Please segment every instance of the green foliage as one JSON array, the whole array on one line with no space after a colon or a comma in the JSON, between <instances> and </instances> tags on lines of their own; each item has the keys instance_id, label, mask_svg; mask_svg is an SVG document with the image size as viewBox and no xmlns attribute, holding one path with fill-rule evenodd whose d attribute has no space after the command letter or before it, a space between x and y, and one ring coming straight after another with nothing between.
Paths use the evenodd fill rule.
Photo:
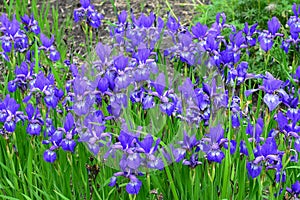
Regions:
<instances>
[{"instance_id":1,"label":"green foliage","mask_svg":"<svg viewBox=\"0 0 300 200\"><path fill-rule=\"evenodd\" d=\"M239 28L243 27L243 25L246 21L250 25L258 23L260 28L267 28L267 21L273 16L275 16L285 25L291 12L291 5L296 1L290 0L285 0L281 1L277 0L212 0L210 4L200 4L195 8L200 13L194 17L194 22L198 22L210 25L215 21L215 17L217 13L221 12L225 13L227 17L227 21Z\"/></svg>"}]
</instances>

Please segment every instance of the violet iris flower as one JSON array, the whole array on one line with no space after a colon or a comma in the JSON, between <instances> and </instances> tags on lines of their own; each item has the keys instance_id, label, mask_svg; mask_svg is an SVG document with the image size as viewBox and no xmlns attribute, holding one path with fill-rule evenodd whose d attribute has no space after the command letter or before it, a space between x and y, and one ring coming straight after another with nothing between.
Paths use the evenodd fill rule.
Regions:
<instances>
[{"instance_id":1,"label":"violet iris flower","mask_svg":"<svg viewBox=\"0 0 300 200\"><path fill-rule=\"evenodd\" d=\"M277 33L280 28L280 24L279 20L275 17L272 18L272 19L268 21L268 31L264 30L265 31L261 32L258 38L258 40L260 43L261 48L266 52L270 50L272 47L274 42L273 41L275 37L279 36L283 36L282 34L278 33Z\"/></svg>"},{"instance_id":2,"label":"violet iris flower","mask_svg":"<svg viewBox=\"0 0 300 200\"><path fill-rule=\"evenodd\" d=\"M258 25L258 23L255 24L250 27L250 30L248 25L247 21L244 26L243 32L245 35L246 43L249 44L247 45L251 47L256 45L256 38L252 36L258 31L256 29Z\"/></svg>"},{"instance_id":3,"label":"violet iris flower","mask_svg":"<svg viewBox=\"0 0 300 200\"><path fill-rule=\"evenodd\" d=\"M71 113L68 113L65 119L64 125L63 129L62 127L57 128L54 133L51 133L48 140L44 140L42 144L51 144L50 148L44 152L44 160L51 163L55 161L57 157L55 150L61 147L64 151L68 151L73 152L76 146L76 142L74 138L77 133L74 121L74 119Z\"/></svg>"},{"instance_id":4,"label":"violet iris flower","mask_svg":"<svg viewBox=\"0 0 300 200\"><path fill-rule=\"evenodd\" d=\"M27 66L29 65L25 62L22 62L20 66L16 66L15 73L16 76L15 79L9 82L8 89L11 92L15 92L17 88L20 88L21 91L24 92L28 89L28 83L34 79L33 74L33 66Z\"/></svg>"},{"instance_id":5,"label":"violet iris flower","mask_svg":"<svg viewBox=\"0 0 300 200\"><path fill-rule=\"evenodd\" d=\"M185 130L184 132L183 141L179 141L178 143L180 146L180 148L174 149L172 151L174 157L176 161L177 162L178 162L183 159L183 160L182 164L191 167L189 168L194 168L197 166L202 164L201 160L200 162L199 159L199 147L198 149L199 140L198 142L195 135L191 135L190 138L187 134Z\"/></svg>"},{"instance_id":6,"label":"violet iris flower","mask_svg":"<svg viewBox=\"0 0 300 200\"><path fill-rule=\"evenodd\" d=\"M39 48L39 50L44 50L47 54L48 52L48 56L51 61L55 62L59 60L60 60L60 54L55 48L53 44L54 42L54 37L53 35L50 39L42 33L40 35L40 39L42 44Z\"/></svg>"},{"instance_id":7,"label":"violet iris flower","mask_svg":"<svg viewBox=\"0 0 300 200\"><path fill-rule=\"evenodd\" d=\"M37 21L34 18L33 14L31 14L30 18L29 16L25 14L23 17L21 17L22 22L25 24L25 27L24 27L26 31L30 31L37 35L40 33L40 28Z\"/></svg>"},{"instance_id":8,"label":"violet iris flower","mask_svg":"<svg viewBox=\"0 0 300 200\"><path fill-rule=\"evenodd\" d=\"M80 0L81 6L80 8L74 10L74 20L76 23L85 19L88 24L89 25L94 28L99 28L101 25L101 21L103 18L103 16L95 10L94 6L90 4L90 0Z\"/></svg>"},{"instance_id":9,"label":"violet iris flower","mask_svg":"<svg viewBox=\"0 0 300 200\"><path fill-rule=\"evenodd\" d=\"M263 80L263 85L256 89L247 90L245 93L246 96L248 96L252 93L259 90L263 90L265 93L263 100L266 104L271 112L272 111L283 101L280 98L280 97L276 92L280 94L281 96L285 96L287 95L285 91L281 88L283 84L283 81L276 79L268 72L266 72L266 75Z\"/></svg>"},{"instance_id":10,"label":"violet iris flower","mask_svg":"<svg viewBox=\"0 0 300 200\"><path fill-rule=\"evenodd\" d=\"M78 128L79 140L77 141L82 142L86 142L90 151L96 156L99 152L102 146L103 148L106 144L106 146L110 146L111 142L111 134L107 132L104 131L106 130L105 121L106 119L101 111L96 111L88 114L85 118L83 122L83 124L79 124L76 128Z\"/></svg>"},{"instance_id":11,"label":"violet iris flower","mask_svg":"<svg viewBox=\"0 0 300 200\"><path fill-rule=\"evenodd\" d=\"M27 50L29 46L28 42L28 38L24 31L20 29L20 25L18 21L16 20L15 15L12 20L12 21L9 20L5 14L3 14L0 19L2 23L2 26L0 27L0 31L3 32L3 36L1 36L2 46L2 48L6 54L12 51L12 46L14 43L14 49L19 52L23 52Z\"/></svg>"},{"instance_id":12,"label":"violet iris flower","mask_svg":"<svg viewBox=\"0 0 300 200\"><path fill-rule=\"evenodd\" d=\"M124 177L128 178L130 180L128 184L127 182L126 189L127 193L132 194L138 194L141 188L142 184L142 183L135 175L126 173L124 172L118 172L114 174L114 175L110 180L109 186L112 187L116 186L117 182L117 177L123 176Z\"/></svg>"},{"instance_id":13,"label":"violet iris flower","mask_svg":"<svg viewBox=\"0 0 300 200\"><path fill-rule=\"evenodd\" d=\"M221 149L223 145L227 140L228 139L224 138L224 131L221 125L217 125L217 126L210 129L210 133L206 136L208 137L203 138L199 145L200 150L201 150L206 153L206 157L208 161L221 163L224 158L225 158L225 154L221 151Z\"/></svg>"},{"instance_id":14,"label":"violet iris flower","mask_svg":"<svg viewBox=\"0 0 300 200\"><path fill-rule=\"evenodd\" d=\"M225 50L221 52L221 59L224 65L228 65L231 67L240 60L241 49L247 47L245 38L242 33L242 31L240 31L236 33L230 35L230 43L226 45L226 49Z\"/></svg>"},{"instance_id":15,"label":"violet iris flower","mask_svg":"<svg viewBox=\"0 0 300 200\"><path fill-rule=\"evenodd\" d=\"M292 184L291 188L287 187L286 190L296 198L298 198L300 194L300 182L298 180L293 184Z\"/></svg>"},{"instance_id":16,"label":"violet iris flower","mask_svg":"<svg viewBox=\"0 0 300 200\"><path fill-rule=\"evenodd\" d=\"M26 130L28 134L33 135L40 135L42 128L42 127L44 123L41 115L37 106L35 109L32 104L28 104L26 108L25 108L27 115L28 125Z\"/></svg>"},{"instance_id":17,"label":"violet iris flower","mask_svg":"<svg viewBox=\"0 0 300 200\"><path fill-rule=\"evenodd\" d=\"M139 151L145 154L145 159L144 161L146 166L153 169L157 169L161 170L165 167L164 166L163 160L156 155L158 151L158 147L160 143L161 140L158 138L155 142L152 135L149 134L145 136L145 138L141 141L137 140Z\"/></svg>"},{"instance_id":18,"label":"violet iris flower","mask_svg":"<svg viewBox=\"0 0 300 200\"><path fill-rule=\"evenodd\" d=\"M284 53L288 53L290 46L293 45L297 47L298 49L297 44L299 44L300 42L299 36L300 32L300 5L297 6L297 5L295 2L292 7L293 13L294 11L294 16L291 16L288 21L287 24L290 28L290 35L284 40L282 42L281 48L286 52ZM297 8L298 6L298 10Z\"/></svg>"},{"instance_id":19,"label":"violet iris flower","mask_svg":"<svg viewBox=\"0 0 300 200\"><path fill-rule=\"evenodd\" d=\"M20 106L14 99L9 97L9 95L7 95L5 99L1 102L0 100L0 123L4 123L4 127L7 132L14 132L16 128L16 123L24 118L23 115L23 113L19 111L18 110Z\"/></svg>"},{"instance_id":20,"label":"violet iris flower","mask_svg":"<svg viewBox=\"0 0 300 200\"><path fill-rule=\"evenodd\" d=\"M250 136L249 141L250 142L255 141L253 142L259 143L259 142L264 140L264 138L260 136L263 132L264 122L262 118L260 118L262 117L258 118L256 123L255 126L251 125L251 123L249 122L246 129L246 133Z\"/></svg>"},{"instance_id":21,"label":"violet iris flower","mask_svg":"<svg viewBox=\"0 0 300 200\"><path fill-rule=\"evenodd\" d=\"M277 170L276 169L280 170L282 168L278 167L281 165L282 156L283 152L278 151L276 141L273 137L268 137L265 142L262 146L258 145L254 152L255 159L252 161L247 163L246 167L248 171L248 174L253 178L254 178L260 175L262 168L262 164L266 165L266 170L273 169Z\"/></svg>"}]
</instances>

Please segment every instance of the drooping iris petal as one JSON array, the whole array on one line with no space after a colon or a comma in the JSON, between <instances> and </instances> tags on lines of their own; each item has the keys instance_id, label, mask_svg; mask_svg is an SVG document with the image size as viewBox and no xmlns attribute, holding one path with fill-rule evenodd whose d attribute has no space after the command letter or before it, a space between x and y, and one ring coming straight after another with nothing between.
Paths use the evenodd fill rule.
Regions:
<instances>
[{"instance_id":1,"label":"drooping iris petal","mask_svg":"<svg viewBox=\"0 0 300 200\"><path fill-rule=\"evenodd\" d=\"M134 154L129 154L127 158L127 166L132 169L135 170L139 168L141 164L141 158L139 154L137 153L132 153Z\"/></svg>"},{"instance_id":2,"label":"drooping iris petal","mask_svg":"<svg viewBox=\"0 0 300 200\"><path fill-rule=\"evenodd\" d=\"M61 146L63 150L67 151L74 152L75 146L76 146L76 142L73 140L63 139L61 143Z\"/></svg>"},{"instance_id":3,"label":"drooping iris petal","mask_svg":"<svg viewBox=\"0 0 300 200\"><path fill-rule=\"evenodd\" d=\"M15 92L17 89L17 83L13 80L11 81L9 81L8 84L8 88L7 88L9 92Z\"/></svg>"},{"instance_id":4,"label":"drooping iris petal","mask_svg":"<svg viewBox=\"0 0 300 200\"><path fill-rule=\"evenodd\" d=\"M49 57L51 61L55 62L59 60L60 60L60 53L58 51L54 50L50 51Z\"/></svg>"},{"instance_id":5,"label":"drooping iris petal","mask_svg":"<svg viewBox=\"0 0 300 200\"><path fill-rule=\"evenodd\" d=\"M270 111L273 111L281 102L278 95L266 93L263 99L263 100L267 105Z\"/></svg>"},{"instance_id":6,"label":"drooping iris petal","mask_svg":"<svg viewBox=\"0 0 300 200\"><path fill-rule=\"evenodd\" d=\"M142 183L140 180L136 179L137 180L131 181L126 185L126 191L130 194L138 194L141 187Z\"/></svg>"},{"instance_id":7,"label":"drooping iris petal","mask_svg":"<svg viewBox=\"0 0 300 200\"><path fill-rule=\"evenodd\" d=\"M152 108L156 105L155 104L153 96L147 95L147 96L143 98L142 103L144 111L145 110Z\"/></svg>"},{"instance_id":8,"label":"drooping iris petal","mask_svg":"<svg viewBox=\"0 0 300 200\"><path fill-rule=\"evenodd\" d=\"M41 131L41 125L37 123L29 123L27 129L26 128L27 133L29 133L31 135L39 135Z\"/></svg>"},{"instance_id":9,"label":"drooping iris petal","mask_svg":"<svg viewBox=\"0 0 300 200\"><path fill-rule=\"evenodd\" d=\"M221 163L224 158L225 158L225 154L220 150L212 150L210 151L209 151L207 155L207 159L212 162L216 162Z\"/></svg>"},{"instance_id":10,"label":"drooping iris petal","mask_svg":"<svg viewBox=\"0 0 300 200\"><path fill-rule=\"evenodd\" d=\"M262 167L251 162L248 162L246 165L247 171L248 169L248 174L253 178L255 178L260 175L261 171L262 171Z\"/></svg>"},{"instance_id":11,"label":"drooping iris petal","mask_svg":"<svg viewBox=\"0 0 300 200\"><path fill-rule=\"evenodd\" d=\"M55 152L50 150L46 150L43 155L45 161L52 163L56 160L57 157Z\"/></svg>"},{"instance_id":12,"label":"drooping iris petal","mask_svg":"<svg viewBox=\"0 0 300 200\"><path fill-rule=\"evenodd\" d=\"M109 183L108 186L112 187L116 185L117 177L113 176L113 178L112 176Z\"/></svg>"},{"instance_id":13,"label":"drooping iris petal","mask_svg":"<svg viewBox=\"0 0 300 200\"><path fill-rule=\"evenodd\" d=\"M16 128L16 122L12 120L10 121L6 121L4 124L4 126L7 132L14 132Z\"/></svg>"},{"instance_id":14,"label":"drooping iris petal","mask_svg":"<svg viewBox=\"0 0 300 200\"><path fill-rule=\"evenodd\" d=\"M263 37L260 41L260 45L262 49L266 52L270 50L272 48L273 44L273 40L269 38L265 37Z\"/></svg>"}]
</instances>

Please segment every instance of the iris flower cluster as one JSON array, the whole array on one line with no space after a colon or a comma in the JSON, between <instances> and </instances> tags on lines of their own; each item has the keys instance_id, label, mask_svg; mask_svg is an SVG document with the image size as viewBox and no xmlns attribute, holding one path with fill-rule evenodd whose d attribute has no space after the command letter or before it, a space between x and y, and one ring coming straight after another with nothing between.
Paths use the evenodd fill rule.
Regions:
<instances>
[{"instance_id":1,"label":"iris flower cluster","mask_svg":"<svg viewBox=\"0 0 300 200\"><path fill-rule=\"evenodd\" d=\"M249 54L251 48L258 46L265 52L269 52L277 40L281 41L283 50L287 52L290 45L299 46L299 24L300 6L293 4L294 15L289 20L290 33L287 37L280 33L281 24L275 16L268 23L268 30L259 30L257 24L251 25L245 24L242 30L238 30L232 25L226 23L226 16L223 12L216 16L216 20L211 27L198 23L189 30L181 25L180 21L169 15L166 22L152 12L148 15L143 13L137 18L132 12L129 20L128 12L122 11L118 16L118 21L109 29L113 43L109 44L98 43L95 49L96 60L79 66L67 60L62 64L69 72L66 87L60 88L51 68L41 69L44 63L36 62L36 53L39 57L42 50L47 56L49 62L61 62L60 52L56 49L54 36L48 38L40 29L36 20L31 16L23 15L21 25L14 16L11 21L5 14L0 19L2 54L6 63L15 53L22 54L24 59L17 65L7 88L10 93L19 92L23 99L17 101L8 94L0 103L0 134L10 134L16 131L17 122L21 122L26 125L26 132L33 137L43 137L43 142L48 148L44 153L44 159L51 164L57 160L57 150L61 149L68 152L75 152L78 141L84 143L95 156L102 155L104 162L115 161L118 170L111 179L109 185L113 187L118 185L118 180L122 177L127 180L126 191L130 194L137 194L143 185L138 176L143 176L150 169L163 170L166 165L178 161L192 169L204 163L222 164L227 151L232 155L238 152L246 158L249 178L256 178L265 170L275 170L275 182L281 183L286 181L286 172L283 166L283 158L286 152L279 146L278 137L282 135L289 151L287 155L291 161L296 162L300 148L299 126L300 116L297 87L289 81L285 82L274 77L271 73L259 74L248 73L249 64L242 60L244 52ZM126 111L134 108L139 115L147 116L148 111L155 108L166 118L172 122L176 121L186 125L180 132L184 135L173 144L165 144L165 132L160 138L142 127L135 127L133 121L126 121ZM261 89L263 95L262 100L277 122L277 126L267 133L265 120L270 115L264 113L252 124L252 119L243 112L242 105L242 97L228 89L241 86L249 79L263 82L256 88L245 91L246 97ZM158 61L161 56L166 63L181 62L185 68L194 71L201 65L206 65L207 73L203 76L196 74L191 77L181 77L177 80L166 75ZM82 21L92 27L97 28L101 25L102 15L97 12L89 0L80 0L81 7L74 11L74 22ZM231 112L231 124L224 125L222 121L212 125L215 116L224 110L224 117ZM243 139L237 135L228 136L228 126L232 126L234 131L244 127ZM295 196L299 196L299 182L295 182L287 191ZM300 82L300 66L292 77L295 84ZM170 42L160 51L156 47L165 40ZM113 130L110 125L122 123L120 130ZM221 34L226 28L231 32L228 39ZM31 51L31 44L38 44L38 52ZM29 34L34 34L36 42L30 39ZM279 106L287 106L286 111L281 110ZM218 85L218 76L223 84ZM18 111L23 107L25 112Z\"/></svg>"}]
</instances>

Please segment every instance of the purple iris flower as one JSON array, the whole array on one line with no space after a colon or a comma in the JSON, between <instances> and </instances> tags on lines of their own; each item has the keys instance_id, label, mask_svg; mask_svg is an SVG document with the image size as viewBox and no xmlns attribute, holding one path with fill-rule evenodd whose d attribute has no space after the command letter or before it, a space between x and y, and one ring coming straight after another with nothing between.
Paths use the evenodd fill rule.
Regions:
<instances>
[{"instance_id":1,"label":"purple iris flower","mask_svg":"<svg viewBox=\"0 0 300 200\"><path fill-rule=\"evenodd\" d=\"M262 117L258 118L256 123L255 126L255 127L249 122L246 129L246 133L250 135L252 137L248 140L250 141L254 141L253 140L258 143L263 140L265 140L263 139L265 138L261 137L261 135L263 131L264 123L263 119L261 118Z\"/></svg>"},{"instance_id":2,"label":"purple iris flower","mask_svg":"<svg viewBox=\"0 0 300 200\"><path fill-rule=\"evenodd\" d=\"M253 35L258 31L256 29L258 25L258 23L255 24L250 27L250 30L248 24L246 21L243 31L244 32L246 41L249 46L255 46L256 44L256 39Z\"/></svg>"},{"instance_id":3,"label":"purple iris flower","mask_svg":"<svg viewBox=\"0 0 300 200\"><path fill-rule=\"evenodd\" d=\"M46 123L45 121L46 127L46 128L44 132L44 136L45 138L48 137L52 136L55 132L56 130L53 124L53 123L52 119L47 116L46 119Z\"/></svg>"},{"instance_id":4,"label":"purple iris flower","mask_svg":"<svg viewBox=\"0 0 300 200\"><path fill-rule=\"evenodd\" d=\"M90 151L96 156L99 152L101 147L105 146L104 145L108 146L110 145L111 137L110 133L105 132L106 127L105 124L105 120L106 120L102 112L100 111L95 111L97 112L92 112L88 114L85 118L83 123L79 126L78 126L79 142L86 142Z\"/></svg>"},{"instance_id":5,"label":"purple iris flower","mask_svg":"<svg viewBox=\"0 0 300 200\"><path fill-rule=\"evenodd\" d=\"M186 151L191 151L199 144L199 140L198 142L195 135L187 136L189 135L185 132L187 131L184 131L183 141L179 141L178 144L180 144L181 148L185 150Z\"/></svg>"},{"instance_id":6,"label":"purple iris flower","mask_svg":"<svg viewBox=\"0 0 300 200\"><path fill-rule=\"evenodd\" d=\"M90 4L90 0L80 0L81 6L80 8L74 10L74 20L76 23L85 19L88 24L89 25L94 28L99 28L101 25L101 21L103 18L103 16L95 10L93 5Z\"/></svg>"},{"instance_id":7,"label":"purple iris flower","mask_svg":"<svg viewBox=\"0 0 300 200\"><path fill-rule=\"evenodd\" d=\"M100 67L100 70L103 70L105 66L110 66L112 62L111 55L112 51L112 47L109 45L104 45L100 42L99 42L96 47L95 50L100 62L97 62L95 63L96 67L99 63Z\"/></svg>"},{"instance_id":8,"label":"purple iris flower","mask_svg":"<svg viewBox=\"0 0 300 200\"><path fill-rule=\"evenodd\" d=\"M188 99L191 98L195 98L194 86L191 80L189 79L191 78L186 78L185 82L180 86L178 88L179 92L181 92L181 94L182 94L184 98Z\"/></svg>"},{"instance_id":9,"label":"purple iris flower","mask_svg":"<svg viewBox=\"0 0 300 200\"><path fill-rule=\"evenodd\" d=\"M130 181L131 182L127 183L126 187L126 191L130 194L138 194L139 191L142 185L142 182L134 176L133 175L130 179Z\"/></svg>"},{"instance_id":10,"label":"purple iris flower","mask_svg":"<svg viewBox=\"0 0 300 200\"><path fill-rule=\"evenodd\" d=\"M160 73L157 77L156 80L151 82L151 86L154 87L155 90L159 96L163 96L166 85L166 82L164 73Z\"/></svg>"},{"instance_id":11,"label":"purple iris flower","mask_svg":"<svg viewBox=\"0 0 300 200\"><path fill-rule=\"evenodd\" d=\"M0 122L4 123L4 127L7 132L14 132L16 127L16 123L24 118L21 116L24 114L18 110L20 106L14 99L9 97L9 95L7 95L5 99L1 102L0 100Z\"/></svg>"},{"instance_id":12,"label":"purple iris flower","mask_svg":"<svg viewBox=\"0 0 300 200\"><path fill-rule=\"evenodd\" d=\"M234 86L236 79L236 84L239 85L245 81L245 80L249 78L253 78L253 75L247 73L248 65L248 63L243 61L237 65L236 69L235 69L232 67L230 67L228 73L226 83L232 85L230 86Z\"/></svg>"},{"instance_id":13,"label":"purple iris flower","mask_svg":"<svg viewBox=\"0 0 300 200\"><path fill-rule=\"evenodd\" d=\"M122 11L118 16L118 20L119 24L125 24L125 23L127 19L127 14L126 10L122 10Z\"/></svg>"},{"instance_id":14,"label":"purple iris flower","mask_svg":"<svg viewBox=\"0 0 300 200\"><path fill-rule=\"evenodd\" d=\"M298 198L300 194L300 182L297 180L294 184L293 183L291 188L288 188L287 186L286 190L296 198Z\"/></svg>"},{"instance_id":15,"label":"purple iris flower","mask_svg":"<svg viewBox=\"0 0 300 200\"><path fill-rule=\"evenodd\" d=\"M131 92L130 97L131 102L134 103L142 102L142 100L145 95L145 93L146 93L144 88L142 86L141 88L135 89L135 90Z\"/></svg>"},{"instance_id":16,"label":"purple iris flower","mask_svg":"<svg viewBox=\"0 0 300 200\"><path fill-rule=\"evenodd\" d=\"M248 152L248 151L245 141L241 140L240 145L240 153L243 154L247 156L249 155Z\"/></svg>"},{"instance_id":17,"label":"purple iris flower","mask_svg":"<svg viewBox=\"0 0 300 200\"><path fill-rule=\"evenodd\" d=\"M157 169L161 170L164 168L164 164L161 158L160 158L156 155L158 151L158 145L159 145L161 140L159 138L154 142L153 136L149 134L141 141L137 141L139 147L138 151L145 154L146 160L145 158L146 166L153 169Z\"/></svg>"},{"instance_id":18,"label":"purple iris flower","mask_svg":"<svg viewBox=\"0 0 300 200\"><path fill-rule=\"evenodd\" d=\"M170 15L166 24L167 28L172 32L176 32L180 27L180 19L178 19L178 21L173 17Z\"/></svg>"},{"instance_id":19,"label":"purple iris flower","mask_svg":"<svg viewBox=\"0 0 300 200\"><path fill-rule=\"evenodd\" d=\"M268 21L268 29L271 34L274 35L277 33L280 28L280 24L279 20L275 17L272 18L272 19Z\"/></svg>"},{"instance_id":20,"label":"purple iris flower","mask_svg":"<svg viewBox=\"0 0 300 200\"><path fill-rule=\"evenodd\" d=\"M97 85L98 90L99 90L103 93L107 91L109 87L109 82L107 78L105 77L101 78L100 78L98 83L98 87Z\"/></svg>"},{"instance_id":21,"label":"purple iris flower","mask_svg":"<svg viewBox=\"0 0 300 200\"><path fill-rule=\"evenodd\" d=\"M28 42L28 38L24 31L20 29L20 25L18 21L16 20L15 15L12 20L12 21L9 20L6 15L3 14L1 18L2 26L0 29L3 33L3 36L0 37L2 42L2 49L3 49L5 53L9 53L11 51L13 44L15 49L15 50L19 52L23 52L27 50L29 46Z\"/></svg>"},{"instance_id":22,"label":"purple iris flower","mask_svg":"<svg viewBox=\"0 0 300 200\"><path fill-rule=\"evenodd\" d=\"M64 128L65 133L66 135L64 139L62 139L61 144L60 144L63 150L68 151L69 151L73 152L75 148L76 144L76 143L73 139L73 138L76 133L74 126L75 126L73 115L70 113L68 113L65 119Z\"/></svg>"},{"instance_id":23,"label":"purple iris flower","mask_svg":"<svg viewBox=\"0 0 300 200\"><path fill-rule=\"evenodd\" d=\"M118 93L112 96L111 95L110 101L110 105L108 106L108 110L110 113L111 114L116 117L119 117L121 113L123 107L126 108L128 104L127 95L123 93Z\"/></svg>"},{"instance_id":24,"label":"purple iris flower","mask_svg":"<svg viewBox=\"0 0 300 200\"><path fill-rule=\"evenodd\" d=\"M208 28L206 25L202 25L202 24L198 22L196 25L191 28L191 30L193 34L197 39L201 40L205 39L203 38L206 37Z\"/></svg>"},{"instance_id":25,"label":"purple iris flower","mask_svg":"<svg viewBox=\"0 0 300 200\"><path fill-rule=\"evenodd\" d=\"M259 176L262 170L262 166L260 164L256 164L252 162L247 162L246 166L249 176L253 178L253 179Z\"/></svg>"},{"instance_id":26,"label":"purple iris flower","mask_svg":"<svg viewBox=\"0 0 300 200\"><path fill-rule=\"evenodd\" d=\"M237 144L235 140L230 140L230 154L234 154L236 150L236 144ZM228 149L228 142L225 142L224 144L224 148L227 149Z\"/></svg>"},{"instance_id":27,"label":"purple iris flower","mask_svg":"<svg viewBox=\"0 0 300 200\"><path fill-rule=\"evenodd\" d=\"M33 135L40 135L42 127L44 123L42 119L41 115L38 108L34 108L32 104L28 104L25 110L26 110L27 115L28 125L26 130L28 134Z\"/></svg>"},{"instance_id":28,"label":"purple iris flower","mask_svg":"<svg viewBox=\"0 0 300 200\"><path fill-rule=\"evenodd\" d=\"M295 3L294 3L292 7L293 13L294 11L294 16L291 16L288 21L287 24L290 28L290 36L284 40L283 41L281 47L287 54L290 46L293 45L297 47L297 43L298 45L300 41L299 37L300 31L300 10L299 8L300 6ZM297 8L298 6L298 10Z\"/></svg>"},{"instance_id":29,"label":"purple iris flower","mask_svg":"<svg viewBox=\"0 0 300 200\"><path fill-rule=\"evenodd\" d=\"M227 45L225 50L221 52L221 58L222 62L224 65L228 65L231 67L240 60L241 49L245 48L247 47L245 38L242 33L244 32L240 31L236 33L230 35L229 40L230 38L230 43L228 44Z\"/></svg>"},{"instance_id":30,"label":"purple iris flower","mask_svg":"<svg viewBox=\"0 0 300 200\"><path fill-rule=\"evenodd\" d=\"M280 112L278 113L276 119L277 123L278 121L279 130L284 133L288 136L291 135L297 138L298 137L297 134L298 133L300 132L300 126L297 125L297 124L300 120L300 113L299 109L289 108L285 116L282 112Z\"/></svg>"},{"instance_id":31,"label":"purple iris flower","mask_svg":"<svg viewBox=\"0 0 300 200\"><path fill-rule=\"evenodd\" d=\"M45 161L48 162L53 163L57 158L56 152L50 150L46 150L43 155Z\"/></svg>"},{"instance_id":32,"label":"purple iris flower","mask_svg":"<svg viewBox=\"0 0 300 200\"><path fill-rule=\"evenodd\" d=\"M153 12L151 12L149 16L146 16L143 12L140 16L139 19L136 19L133 14L133 23L137 26L141 28L150 28L153 24L155 20L155 16Z\"/></svg>"},{"instance_id":33,"label":"purple iris flower","mask_svg":"<svg viewBox=\"0 0 300 200\"><path fill-rule=\"evenodd\" d=\"M28 83L34 79L33 74L33 67L28 65L26 62L22 62L20 66L16 66L15 73L16 76L14 80L13 81L16 87L20 88L22 92L25 92L28 88ZM15 87L15 89L10 91L10 92L14 92L16 89Z\"/></svg>"},{"instance_id":34,"label":"purple iris flower","mask_svg":"<svg viewBox=\"0 0 300 200\"><path fill-rule=\"evenodd\" d=\"M146 46L142 44L141 44L139 48L138 47L138 52L132 56L137 60L134 62L136 66L133 72L135 74L135 78L134 78L136 82L145 81L149 79L150 77L150 73L156 74L158 71L157 65L154 59L153 59L149 57L153 54L150 49L146 48Z\"/></svg>"},{"instance_id":35,"label":"purple iris flower","mask_svg":"<svg viewBox=\"0 0 300 200\"><path fill-rule=\"evenodd\" d=\"M116 186L117 182L117 177L122 176L128 178L130 181L127 183L126 188L127 193L135 195L139 193L140 189L141 189L142 183L136 176L136 175L130 173L122 172L117 172L117 174L116 172L112 178L111 176L110 183L108 184L111 188L112 187Z\"/></svg>"},{"instance_id":36,"label":"purple iris flower","mask_svg":"<svg viewBox=\"0 0 300 200\"><path fill-rule=\"evenodd\" d=\"M198 147L199 141L198 142L195 135L188 136L188 134L184 130L183 141L180 141L177 143L181 146L178 148L173 148L173 146L171 146L171 151L176 162L183 160L182 164L185 165L190 166L188 167L194 168L199 165L203 163L199 161L199 157L198 153L199 149Z\"/></svg>"},{"instance_id":37,"label":"purple iris flower","mask_svg":"<svg viewBox=\"0 0 300 200\"><path fill-rule=\"evenodd\" d=\"M172 92L174 91L166 91L164 95L160 97L162 103L160 105L160 110L164 113L165 113L169 116L170 116L174 113L181 113L182 108L180 99L177 96L177 95Z\"/></svg>"},{"instance_id":38,"label":"purple iris flower","mask_svg":"<svg viewBox=\"0 0 300 200\"><path fill-rule=\"evenodd\" d=\"M125 55L121 55L117 57L114 59L114 65L117 70L124 71L128 64L128 57L123 56Z\"/></svg>"},{"instance_id":39,"label":"purple iris flower","mask_svg":"<svg viewBox=\"0 0 300 200\"><path fill-rule=\"evenodd\" d=\"M184 165L188 166L193 169L193 168L197 167L197 166L202 164L201 160L200 162L199 159L199 154L197 153L195 153L191 155L190 159L184 159L182 163Z\"/></svg>"},{"instance_id":40,"label":"purple iris flower","mask_svg":"<svg viewBox=\"0 0 300 200\"><path fill-rule=\"evenodd\" d=\"M265 31L261 32L258 38L258 40L262 49L267 52L268 51L272 48L274 42L273 41L275 37L279 36L283 36L282 34L278 33L277 33L280 28L280 24L279 20L275 17L272 18L272 19L268 21L268 31L264 30Z\"/></svg>"},{"instance_id":41,"label":"purple iris flower","mask_svg":"<svg viewBox=\"0 0 300 200\"><path fill-rule=\"evenodd\" d=\"M48 53L49 59L54 62L55 62L59 60L60 60L60 54L55 48L53 42L54 44L54 36L53 36L49 39L48 37L41 33L40 35L40 39L42 44L39 48L39 50L43 50Z\"/></svg>"},{"instance_id":42,"label":"purple iris flower","mask_svg":"<svg viewBox=\"0 0 300 200\"><path fill-rule=\"evenodd\" d=\"M206 153L207 159L208 161L221 163L224 158L225 158L225 154L221 151L223 144L228 140L224 138L224 131L221 125L217 125L217 126L210 129L210 133L206 136L208 137L203 138L201 143L199 144L200 150L204 151Z\"/></svg>"},{"instance_id":43,"label":"purple iris flower","mask_svg":"<svg viewBox=\"0 0 300 200\"><path fill-rule=\"evenodd\" d=\"M44 157L45 161L53 163L56 159L56 155L55 150L61 147L64 151L67 151L74 152L75 146L76 148L76 143L73 137L77 134L73 116L72 115L71 113L68 113L65 119L64 125L63 129L62 127L57 128L54 133L49 134L49 140L45 140L44 139L43 144L51 144L51 145L50 149L45 151L44 153ZM48 120L47 124L51 126L51 121Z\"/></svg>"},{"instance_id":44,"label":"purple iris flower","mask_svg":"<svg viewBox=\"0 0 300 200\"><path fill-rule=\"evenodd\" d=\"M279 98L281 97L277 94L275 93L278 92L281 96L285 96L287 95L285 91L282 88L283 82L280 80L276 79L268 72L266 72L266 76L265 76L263 81L263 85L258 88L259 89L254 89L245 91L245 95L248 96L252 93L258 90L263 90L265 93L263 100L266 104L268 107L270 111L272 111L277 108L277 106L283 101Z\"/></svg>"},{"instance_id":45,"label":"purple iris flower","mask_svg":"<svg viewBox=\"0 0 300 200\"><path fill-rule=\"evenodd\" d=\"M22 22L25 24L25 27L24 27L26 31L30 31L37 35L40 33L40 28L37 21L34 18L33 13L29 18L29 16L25 14L23 17L21 17Z\"/></svg>"},{"instance_id":46,"label":"purple iris flower","mask_svg":"<svg viewBox=\"0 0 300 200\"><path fill-rule=\"evenodd\" d=\"M145 95L142 100L143 109L146 110L154 107L155 105L154 99L153 96L149 95Z\"/></svg>"},{"instance_id":47,"label":"purple iris flower","mask_svg":"<svg viewBox=\"0 0 300 200\"><path fill-rule=\"evenodd\" d=\"M45 101L46 105L52 108L56 108L56 105L57 107L59 101L60 101L64 94L64 92L60 89L58 89L52 86L52 87L47 88L44 92L45 96L44 99L44 103Z\"/></svg>"},{"instance_id":48,"label":"purple iris flower","mask_svg":"<svg viewBox=\"0 0 300 200\"><path fill-rule=\"evenodd\" d=\"M276 142L275 138L271 137L268 137L263 145L258 145L254 152L255 159L251 162L248 162L247 165L248 174L253 178L259 176L262 168L261 164L262 166L263 162L266 166L266 170L273 169L278 169L278 168L281 164L282 156L283 152L278 151Z\"/></svg>"}]
</instances>

